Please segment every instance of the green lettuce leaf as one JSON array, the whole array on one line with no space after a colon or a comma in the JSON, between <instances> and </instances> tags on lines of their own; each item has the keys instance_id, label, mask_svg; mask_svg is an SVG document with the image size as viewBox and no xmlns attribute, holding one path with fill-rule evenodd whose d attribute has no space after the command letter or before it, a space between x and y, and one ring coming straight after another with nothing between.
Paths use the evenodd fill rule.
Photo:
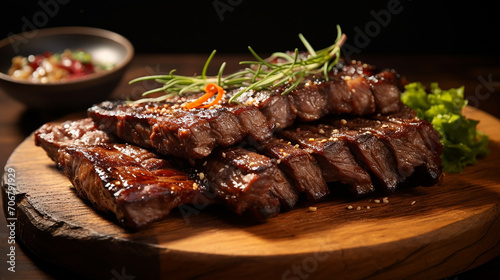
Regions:
<instances>
[{"instance_id":1,"label":"green lettuce leaf","mask_svg":"<svg viewBox=\"0 0 500 280\"><path fill-rule=\"evenodd\" d=\"M416 82L405 85L405 91L401 96L402 102L416 111L419 118L429 121L440 135L441 142L443 145L443 152L442 157L443 167L445 172L460 172L468 165L476 164L478 157L486 156L489 152L488 147L487 149L489 137L485 134L475 129L479 121L469 119L462 114L462 110L467 104L467 100L464 99L464 87L446 90L440 89L437 83L431 83L429 92L427 92L425 87L420 83Z\"/></svg>"}]
</instances>

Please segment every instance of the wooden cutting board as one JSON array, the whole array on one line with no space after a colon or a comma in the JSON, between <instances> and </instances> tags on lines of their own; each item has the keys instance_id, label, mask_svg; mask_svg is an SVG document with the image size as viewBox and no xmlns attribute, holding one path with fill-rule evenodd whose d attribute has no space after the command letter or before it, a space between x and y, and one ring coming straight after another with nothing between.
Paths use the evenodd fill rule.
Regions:
<instances>
[{"instance_id":1,"label":"wooden cutting board","mask_svg":"<svg viewBox=\"0 0 500 280\"><path fill-rule=\"evenodd\" d=\"M12 196L7 194L9 178L15 176L15 218L7 221L15 221L17 238L35 255L74 273L95 278L112 279L179 279L187 278L206 279L360 279L401 279L444 278L478 266L500 254L500 121L484 112L468 108L466 114L480 121L479 129L490 135L491 154L460 174L446 174L442 185L426 188L403 189L388 197L388 203L383 202L384 195L377 195L357 201L343 194L314 205L318 209L312 212L308 205L300 205L290 212L283 213L263 224L246 224L223 208L205 205L201 200L196 206L172 213L169 218L138 232L128 232L116 225L113 219L97 213L86 203L77 197L68 179L58 171L42 149L34 145L33 136L28 137L14 152L7 163L3 178L3 205L7 207Z\"/></svg>"}]
</instances>

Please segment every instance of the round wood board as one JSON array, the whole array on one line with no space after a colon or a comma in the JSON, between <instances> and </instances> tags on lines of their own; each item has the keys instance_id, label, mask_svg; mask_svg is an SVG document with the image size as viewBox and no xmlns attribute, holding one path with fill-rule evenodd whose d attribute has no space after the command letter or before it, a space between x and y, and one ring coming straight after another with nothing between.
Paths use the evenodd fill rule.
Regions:
<instances>
[{"instance_id":1,"label":"round wood board","mask_svg":"<svg viewBox=\"0 0 500 280\"><path fill-rule=\"evenodd\" d=\"M247 224L221 207L207 207L201 202L193 207L174 212L166 219L137 232L128 232L117 225L113 219L96 212L76 195L68 179L58 171L42 149L34 145L33 136L28 137L14 152L7 163L3 176L2 191L5 208L12 196L7 195L9 174L15 174L15 221L17 238L35 255L78 274L95 278L112 279L181 279L185 278L208 279L220 278L241 279L360 279L401 279L444 278L478 266L500 254L500 139L500 120L478 110L467 108L465 113L471 118L480 120L479 129L489 134L491 154L476 165L468 167L460 174L446 174L443 184L435 187L403 189L388 197L389 203L376 203L376 199L382 200L382 195L356 200L343 196L316 203L317 211L311 211L307 205L299 206L289 212L283 213L263 224Z\"/></svg>"}]
</instances>

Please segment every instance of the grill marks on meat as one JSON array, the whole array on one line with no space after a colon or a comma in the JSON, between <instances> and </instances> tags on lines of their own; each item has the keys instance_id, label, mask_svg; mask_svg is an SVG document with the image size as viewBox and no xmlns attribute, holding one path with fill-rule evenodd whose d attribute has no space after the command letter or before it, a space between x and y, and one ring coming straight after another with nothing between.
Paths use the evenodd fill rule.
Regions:
<instances>
[{"instance_id":1,"label":"grill marks on meat","mask_svg":"<svg viewBox=\"0 0 500 280\"><path fill-rule=\"evenodd\" d=\"M294 187L297 192L302 193L310 200L318 200L329 194L329 190L325 181L322 176L322 172L320 167L312 155L308 153L304 150L282 139L272 138L258 145L255 145L260 152L276 160L278 166L291 180Z\"/></svg>"},{"instance_id":2,"label":"grill marks on meat","mask_svg":"<svg viewBox=\"0 0 500 280\"><path fill-rule=\"evenodd\" d=\"M36 143L44 148L72 182L79 196L92 202L96 209L113 212L125 227L136 229L166 216L173 208L192 203L202 196L204 201L223 204L237 214L247 216L256 221L264 221L294 207L301 192L310 200L316 201L330 193L326 182L339 182L348 186L355 196L365 195L380 187L384 191L394 191L399 184L407 182L417 185L434 185L441 175L440 156L442 149L438 136L429 123L415 118L412 111L402 107L399 113L391 115L377 115L370 118L325 118L321 123L305 124L278 132L279 136L285 139L272 138L254 145L258 152L238 146L219 148L196 166L181 170L173 167L169 158L161 157L145 149L129 144L118 143L113 137L97 128L90 119L64 123L60 126L44 125L35 134ZM183 159L176 159L175 166L183 165Z\"/></svg>"},{"instance_id":3,"label":"grill marks on meat","mask_svg":"<svg viewBox=\"0 0 500 280\"><path fill-rule=\"evenodd\" d=\"M162 158L147 150L133 145L117 143L115 139L103 131L99 130L89 118L77 121L66 122L59 126L50 124L46 124L35 132L35 143L45 149L58 166L70 180L75 188L78 195L92 203L96 209L114 213L119 221L127 227L135 229L165 217L174 208L186 203L191 203L196 196L203 196L206 188L199 180L195 180L191 175L176 168L166 159Z\"/></svg>"},{"instance_id":4,"label":"grill marks on meat","mask_svg":"<svg viewBox=\"0 0 500 280\"><path fill-rule=\"evenodd\" d=\"M378 189L391 193L401 184L429 186L436 183L441 175L441 159L442 147L439 136L430 123L418 119L415 112L400 103L401 80L394 70L379 71L375 67L357 62L341 62L327 77L311 76L287 95L283 95L284 87L260 91L249 91L239 98L240 104L228 104L228 100L237 90L228 92L222 104L209 108L183 109L182 104L201 95L197 93L181 97L177 96L163 103L128 104L124 102L104 102L88 109L89 118L56 126L48 124L41 127L35 134L35 142L44 149L70 179L78 195L92 202L96 209L113 212L124 225L135 229L166 216L173 208L202 201L223 204L235 213L259 221L264 221L294 207L301 195L312 201L320 200L330 193L327 183L334 182L347 186L355 196L367 195ZM118 138L128 143L119 143Z\"/></svg>"},{"instance_id":5,"label":"grill marks on meat","mask_svg":"<svg viewBox=\"0 0 500 280\"><path fill-rule=\"evenodd\" d=\"M119 221L128 228L136 229L166 216L173 208L188 204L195 204L199 200L211 203L219 203L225 205L239 215L248 215L252 220L263 221L276 215L281 211L290 210L298 200L298 192L291 186L288 178L282 173L273 160L263 155L239 147L221 148L208 157L204 163L194 169L179 159L161 157L147 150L134 145L117 143L113 137L98 128L89 118L82 120L64 123L60 126L49 124L42 126L35 134L36 144L42 146L75 187L77 194L84 199L89 200L97 210L114 213ZM173 166L187 166L181 170Z\"/></svg>"},{"instance_id":6,"label":"grill marks on meat","mask_svg":"<svg viewBox=\"0 0 500 280\"><path fill-rule=\"evenodd\" d=\"M163 154L187 158L202 158L208 156L216 146L226 146L240 142L247 136L261 141L272 136L272 129L265 117L256 107L239 105L208 109L183 110L175 103L165 103L161 104L155 103L128 105L123 102L114 102L106 101L89 109L88 113L99 126L103 130L112 132L120 138L143 147L151 148Z\"/></svg>"},{"instance_id":7,"label":"grill marks on meat","mask_svg":"<svg viewBox=\"0 0 500 280\"><path fill-rule=\"evenodd\" d=\"M357 196L365 195L374 191L374 188L370 176L357 162L346 143L342 139L326 137L313 131L300 127L294 130L284 130L279 133L280 136L297 144L303 149L315 157L322 170L323 178L328 182L340 182L349 186L352 193Z\"/></svg>"},{"instance_id":8,"label":"grill marks on meat","mask_svg":"<svg viewBox=\"0 0 500 280\"><path fill-rule=\"evenodd\" d=\"M349 186L353 194L362 195L372 192L376 188L389 192L394 191L399 184L406 183L416 185L429 186L437 183L442 173L441 160L442 147L439 136L430 123L414 117L414 112L405 107L401 107L402 111L392 115L376 115L369 118L353 118L349 119L333 118L326 118L322 122L313 125L303 124L293 129L282 130L279 135L295 144L299 144L301 148L315 157L321 168L324 179L328 182L340 182Z\"/></svg>"},{"instance_id":9,"label":"grill marks on meat","mask_svg":"<svg viewBox=\"0 0 500 280\"><path fill-rule=\"evenodd\" d=\"M367 134L372 135L382 142L386 148L392 153L395 165L393 169L397 171L398 177L396 177L398 183L412 176L411 184L427 186L436 184L442 172L441 161L442 146L439 140L439 135L432 129L432 125L426 121L415 118L410 119L385 116L376 116L374 119L358 118L343 120L328 120L328 122L339 128L357 131L362 134ZM392 163L390 159L386 157L387 163ZM369 166L376 166L374 163Z\"/></svg>"},{"instance_id":10,"label":"grill marks on meat","mask_svg":"<svg viewBox=\"0 0 500 280\"><path fill-rule=\"evenodd\" d=\"M165 217L174 208L193 201L194 197L201 194L200 184L189 178L189 175L173 167L169 162L146 150L129 144L111 144L109 145L79 146L70 146L61 151L59 159L59 165L75 187L77 194L81 197L90 201L96 209L103 211L109 211L114 213L119 221L129 228L136 229Z\"/></svg>"},{"instance_id":11,"label":"grill marks on meat","mask_svg":"<svg viewBox=\"0 0 500 280\"><path fill-rule=\"evenodd\" d=\"M236 213L240 215L247 215L256 220L261 221L277 215L281 210L289 210L294 206L298 199L298 194L292 187L284 175L273 162L271 159L265 156L237 146L215 150L212 155L208 157L206 161L203 165L207 180L212 192L230 208Z\"/></svg>"},{"instance_id":12,"label":"grill marks on meat","mask_svg":"<svg viewBox=\"0 0 500 280\"><path fill-rule=\"evenodd\" d=\"M405 178L399 176L395 169L395 161L392 154L378 138L370 134L354 130L340 129L335 126L320 124L317 126L305 126L301 127L302 131L306 129L322 135L331 139L338 139L335 141L344 141L349 148L359 165L370 174L372 175L372 180L375 186L381 187L385 191L394 191L399 183L403 182Z\"/></svg>"},{"instance_id":13,"label":"grill marks on meat","mask_svg":"<svg viewBox=\"0 0 500 280\"><path fill-rule=\"evenodd\" d=\"M296 120L303 122L315 121L327 115L348 114L358 116L363 116L375 113L393 113L399 111L399 76L393 71L386 70L379 72L372 67L357 62L348 63L332 72L327 79L321 76L310 76L301 84L286 95L281 95L287 87L279 87L271 90L248 91L237 100L242 104L228 104L228 99L241 89L230 90L225 96L221 104L208 108L183 109L181 105L185 102L198 98L200 93L189 94L182 97L176 96L163 103L145 103L129 105L123 102L111 102L107 101L92 107L88 111L89 116L98 123L100 128L113 133L122 139L140 146L153 149L162 154L194 159L204 158L209 155L214 148L231 146L249 138L259 142L270 138L274 131L279 131L293 125Z\"/></svg>"},{"instance_id":14,"label":"grill marks on meat","mask_svg":"<svg viewBox=\"0 0 500 280\"><path fill-rule=\"evenodd\" d=\"M348 114L360 116L376 113L388 114L397 112L401 103L400 98L399 79L397 74L392 70L385 70L371 76L366 76L357 72L341 71L330 76L328 81L321 77L312 76L285 96L280 95L287 88L278 88L270 91L248 92L238 99L243 103L257 106L270 122L275 125L275 130L281 130L292 125L295 119L305 122L317 120L327 115L333 115ZM238 90L228 93L230 97Z\"/></svg>"},{"instance_id":15,"label":"grill marks on meat","mask_svg":"<svg viewBox=\"0 0 500 280\"><path fill-rule=\"evenodd\" d=\"M96 124L89 118L85 118L76 122L72 121L67 121L58 126L48 123L41 126L35 133L35 144L42 147L46 151L48 155L54 162L58 162L58 153L59 149L72 145L93 145L116 142L117 140L114 136L98 129Z\"/></svg>"}]
</instances>

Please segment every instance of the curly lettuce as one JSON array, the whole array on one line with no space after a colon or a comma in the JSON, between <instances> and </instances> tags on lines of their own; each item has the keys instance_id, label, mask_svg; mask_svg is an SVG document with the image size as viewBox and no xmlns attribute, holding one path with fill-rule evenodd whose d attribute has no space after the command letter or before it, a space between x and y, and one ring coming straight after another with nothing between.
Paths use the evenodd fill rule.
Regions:
<instances>
[{"instance_id":1,"label":"curly lettuce","mask_svg":"<svg viewBox=\"0 0 500 280\"><path fill-rule=\"evenodd\" d=\"M464 87L456 88L446 90L440 89L437 83L431 83L429 93L421 83L415 82L406 85L401 97L402 102L416 111L419 118L429 121L440 135L440 140L443 145L442 164L445 172L460 172L468 165L476 164L477 158L485 156L490 152L487 147L489 139L487 135L475 129L479 121L469 119L462 114L462 110L467 104L467 100L464 99Z\"/></svg>"}]
</instances>

